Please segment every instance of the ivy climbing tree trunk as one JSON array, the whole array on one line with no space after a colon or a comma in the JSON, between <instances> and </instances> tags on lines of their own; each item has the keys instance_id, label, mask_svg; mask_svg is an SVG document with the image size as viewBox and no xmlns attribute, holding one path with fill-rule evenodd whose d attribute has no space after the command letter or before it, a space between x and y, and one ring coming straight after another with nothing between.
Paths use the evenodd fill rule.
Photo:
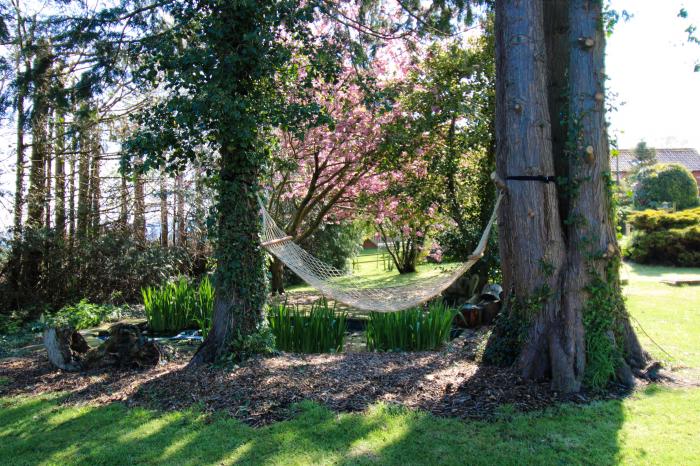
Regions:
<instances>
[{"instance_id":1,"label":"ivy climbing tree trunk","mask_svg":"<svg viewBox=\"0 0 700 466\"><path fill-rule=\"evenodd\" d=\"M531 379L550 378L554 390L569 393L578 391L584 382L600 387L615 378L628 384L633 382L632 369L641 369L647 360L629 324L619 284L620 256L616 241L609 185L609 154L604 111L604 34L601 2L594 0L554 0L550 2L522 2L515 0L501 0L496 3L497 59L497 109L496 113L497 171L501 178L509 176L558 176L557 183L528 180L507 180L508 194L499 214L501 256L507 307L487 348L487 360L503 363L513 362L524 377Z\"/></svg>"},{"instance_id":2,"label":"ivy climbing tree trunk","mask_svg":"<svg viewBox=\"0 0 700 466\"><path fill-rule=\"evenodd\" d=\"M215 255L217 264L214 280L216 291L212 327L205 341L191 361L192 365L211 362L232 351L232 343L239 337L244 337L255 332L262 320L262 311L267 295L265 259L259 237L261 217L257 196L259 188L260 158L253 147L240 147L235 151L229 151L230 144L223 144L221 154L221 169L218 190L217 209L218 219Z\"/></svg>"},{"instance_id":3,"label":"ivy climbing tree trunk","mask_svg":"<svg viewBox=\"0 0 700 466\"><path fill-rule=\"evenodd\" d=\"M589 357L587 363L591 383L599 385L615 377L628 385L633 383L632 369L642 369L648 358L644 353L629 322L621 292L619 278L620 251L617 244L612 203L609 153L605 116L605 35L602 18L602 1L571 0L569 7L569 105L568 130L569 134L568 177L573 193L570 197L568 209L568 267L564 284L564 307L570 315L570 324L580 326L580 318L585 329L585 344L590 356L596 351L596 357Z\"/></svg>"}]
</instances>

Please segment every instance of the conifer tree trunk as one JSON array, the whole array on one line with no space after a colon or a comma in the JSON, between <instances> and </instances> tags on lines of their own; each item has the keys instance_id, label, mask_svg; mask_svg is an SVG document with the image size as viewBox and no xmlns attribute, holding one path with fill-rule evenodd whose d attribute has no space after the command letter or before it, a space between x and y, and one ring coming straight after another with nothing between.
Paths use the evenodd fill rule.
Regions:
<instances>
[{"instance_id":1,"label":"conifer tree trunk","mask_svg":"<svg viewBox=\"0 0 700 466\"><path fill-rule=\"evenodd\" d=\"M56 175L55 182L55 195L54 199L55 211L55 225L56 233L59 238L64 239L66 234L65 189L66 180L65 179L65 121L63 111L57 109L55 123L55 171Z\"/></svg>"},{"instance_id":2,"label":"conifer tree trunk","mask_svg":"<svg viewBox=\"0 0 700 466\"><path fill-rule=\"evenodd\" d=\"M46 152L45 181L45 190L44 194L45 198L45 214L44 225L47 229L51 227L51 203L52 195L51 191L52 185L52 165L53 159L52 155L54 147L53 141L55 128L54 120L51 116L53 110L49 110L47 137L48 142Z\"/></svg>"},{"instance_id":3,"label":"conifer tree trunk","mask_svg":"<svg viewBox=\"0 0 700 466\"><path fill-rule=\"evenodd\" d=\"M32 140L31 163L29 179L28 206L28 212L27 225L35 229L43 227L44 221L45 191L46 186L45 169L48 156L48 135L49 93L50 89L49 72L51 65L50 48L45 42L38 47L35 60L33 65L34 87L33 107L31 115Z\"/></svg>"},{"instance_id":4,"label":"conifer tree trunk","mask_svg":"<svg viewBox=\"0 0 700 466\"><path fill-rule=\"evenodd\" d=\"M135 162L133 179L134 185L134 203L133 230L136 241L142 244L146 242L146 230L145 207L145 194L142 170L143 160L139 159Z\"/></svg>"},{"instance_id":5,"label":"conifer tree trunk","mask_svg":"<svg viewBox=\"0 0 700 466\"><path fill-rule=\"evenodd\" d=\"M129 192L128 187L127 178L125 173L120 173L120 211L118 223L120 229L126 231L128 224L128 214Z\"/></svg>"},{"instance_id":6,"label":"conifer tree trunk","mask_svg":"<svg viewBox=\"0 0 700 466\"><path fill-rule=\"evenodd\" d=\"M87 236L89 230L90 212L91 208L90 189L90 152L91 148L88 122L82 117L79 123L79 135L78 174L77 222L76 236L79 241L84 240Z\"/></svg>"},{"instance_id":7,"label":"conifer tree trunk","mask_svg":"<svg viewBox=\"0 0 700 466\"><path fill-rule=\"evenodd\" d=\"M69 247L72 252L75 243L76 233L76 212L75 208L76 196L76 162L79 145L78 142L79 137L77 133L73 131L71 149L69 159L70 170L69 183L68 216L68 225Z\"/></svg>"},{"instance_id":8,"label":"conifer tree trunk","mask_svg":"<svg viewBox=\"0 0 700 466\"><path fill-rule=\"evenodd\" d=\"M176 185L175 189L176 201L177 237L177 245L183 247L186 245L186 230L185 211L184 180L182 174L178 174L176 178Z\"/></svg>"},{"instance_id":9,"label":"conifer tree trunk","mask_svg":"<svg viewBox=\"0 0 700 466\"><path fill-rule=\"evenodd\" d=\"M20 240L22 231L24 181L25 163L24 152L25 148L24 135L25 113L24 102L27 91L25 83L21 83L17 90L16 101L17 120L16 135L16 175L14 204L13 227L15 243ZM16 61L16 70L19 74L21 63L21 55L18 51Z\"/></svg>"},{"instance_id":10,"label":"conifer tree trunk","mask_svg":"<svg viewBox=\"0 0 700 466\"><path fill-rule=\"evenodd\" d=\"M160 190L159 194L160 202L160 221L161 225L160 236L160 245L166 249L168 246L168 237L169 233L168 218L168 207L167 184L166 176L164 171L161 171L160 176Z\"/></svg>"},{"instance_id":11,"label":"conifer tree trunk","mask_svg":"<svg viewBox=\"0 0 700 466\"><path fill-rule=\"evenodd\" d=\"M101 218L100 214L101 196L101 177L100 173L101 157L101 146L99 134L99 128L96 124L93 128L90 140L91 163L89 187L90 206L89 223L90 236L94 238L99 235L100 222Z\"/></svg>"},{"instance_id":12,"label":"conifer tree trunk","mask_svg":"<svg viewBox=\"0 0 700 466\"><path fill-rule=\"evenodd\" d=\"M489 344L490 348L511 348L516 366L526 379L551 379L553 389L567 393L579 391L585 379L590 385L601 386L615 378L628 384L633 379L631 368L641 368L647 360L630 326L621 295L618 270L620 257L615 237L609 187L609 152L604 114L604 37L601 2L592 0L554 0L550 2L523 2L515 0L499 0L496 5L497 59L497 100L496 125L498 174L504 179L508 176L559 176L556 183L533 180L507 180L508 194L499 213L499 236L507 306L505 324L498 325Z\"/></svg>"}]
</instances>

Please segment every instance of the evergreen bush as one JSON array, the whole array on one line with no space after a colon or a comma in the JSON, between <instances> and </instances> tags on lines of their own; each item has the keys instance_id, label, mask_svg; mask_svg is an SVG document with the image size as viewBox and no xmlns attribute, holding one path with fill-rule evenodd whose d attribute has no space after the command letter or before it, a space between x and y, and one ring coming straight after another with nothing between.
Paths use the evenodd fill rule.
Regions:
<instances>
[{"instance_id":1,"label":"evergreen bush","mask_svg":"<svg viewBox=\"0 0 700 466\"><path fill-rule=\"evenodd\" d=\"M664 202L672 203L676 209L680 210L698 206L698 186L693 174L680 164L658 164L640 170L637 176L637 184L634 191L634 206L639 209L659 207Z\"/></svg>"},{"instance_id":2,"label":"evergreen bush","mask_svg":"<svg viewBox=\"0 0 700 466\"><path fill-rule=\"evenodd\" d=\"M673 213L650 210L636 213L631 215L631 223L635 230L625 252L625 256L635 262L646 264L653 264L692 267L700 267L700 208L696 208Z\"/></svg>"}]
</instances>

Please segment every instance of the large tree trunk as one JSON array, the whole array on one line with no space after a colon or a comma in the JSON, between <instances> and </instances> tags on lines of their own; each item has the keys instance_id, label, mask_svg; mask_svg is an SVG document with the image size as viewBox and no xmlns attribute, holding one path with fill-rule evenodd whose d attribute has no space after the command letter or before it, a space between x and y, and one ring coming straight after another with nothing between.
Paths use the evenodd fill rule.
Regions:
<instances>
[{"instance_id":1,"label":"large tree trunk","mask_svg":"<svg viewBox=\"0 0 700 466\"><path fill-rule=\"evenodd\" d=\"M573 319L586 321L586 343L590 351L604 344L608 354L598 354L596 359L589 358L588 372L598 377L614 378L615 374L622 383L634 383L630 369L641 369L647 360L629 323L619 283L620 251L617 242L611 202L609 150L605 117L605 69L605 34L602 23L602 2L590 0L571 0L569 8L570 40L569 74L569 128L571 153L567 153L569 182L578 189L568 202L568 268L564 285L564 306L573 324L584 325ZM604 364L599 363L599 359L606 359L618 372L605 374Z\"/></svg>"},{"instance_id":2,"label":"large tree trunk","mask_svg":"<svg viewBox=\"0 0 700 466\"><path fill-rule=\"evenodd\" d=\"M558 208L556 188L554 184L537 181L513 181L508 183L508 195L499 212L499 224L503 226L500 242L505 289L511 313L518 314L517 319L531 322L517 365L525 377L538 379L550 374L551 363L547 339L551 323L559 313L561 272L565 258L565 248ZM543 24L543 6L541 2L522 2L511 0L503 0L497 4L497 64L499 75L497 117L499 129L497 133L498 174L504 179L508 176L548 176L554 174L549 113L547 105L547 74Z\"/></svg>"},{"instance_id":3,"label":"large tree trunk","mask_svg":"<svg viewBox=\"0 0 700 466\"><path fill-rule=\"evenodd\" d=\"M96 125L92 127L90 142L91 162L89 195L90 199L90 207L89 224L90 236L94 238L98 236L100 227L101 217L100 213L101 199L101 176L100 172L101 164L101 154L102 150L100 141L99 126Z\"/></svg>"},{"instance_id":4,"label":"large tree trunk","mask_svg":"<svg viewBox=\"0 0 700 466\"><path fill-rule=\"evenodd\" d=\"M69 248L72 252L75 244L76 232L76 212L75 208L76 198L76 161L79 144L78 137L74 127L74 132L72 136L71 152L69 157L70 173L68 187L69 191L68 208L68 224Z\"/></svg>"},{"instance_id":5,"label":"large tree trunk","mask_svg":"<svg viewBox=\"0 0 700 466\"><path fill-rule=\"evenodd\" d=\"M630 366L639 368L647 361L627 320L619 284L619 251L616 245L608 187L609 153L604 115L604 37L600 2L587 0L554 0L550 2L522 2L514 0L499 0L496 7L497 55L497 167L500 176L559 176L557 184L532 180L511 180L507 182L508 194L499 213L499 236L507 306L505 324L497 328L489 344L493 349L510 348L517 368L526 379L550 378L554 390L568 393L580 390L586 374L591 385L601 386L616 377L626 383L632 382Z\"/></svg>"},{"instance_id":6,"label":"large tree trunk","mask_svg":"<svg viewBox=\"0 0 700 466\"><path fill-rule=\"evenodd\" d=\"M216 291L212 328L204 342L191 361L191 366L211 362L232 351L231 344L237 337L250 335L256 331L263 318L262 312L267 296L265 261L259 235L261 223L257 197L260 166L257 161L259 156L252 147L236 147L230 143L221 145L221 168L218 192L218 231L215 253L217 264L214 280Z\"/></svg>"}]
</instances>

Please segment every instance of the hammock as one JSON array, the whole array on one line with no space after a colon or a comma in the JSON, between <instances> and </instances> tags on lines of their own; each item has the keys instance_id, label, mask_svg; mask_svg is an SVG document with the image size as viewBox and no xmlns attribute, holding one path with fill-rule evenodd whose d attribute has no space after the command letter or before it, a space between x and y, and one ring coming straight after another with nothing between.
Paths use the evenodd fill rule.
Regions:
<instances>
[{"instance_id":1,"label":"hammock","mask_svg":"<svg viewBox=\"0 0 700 466\"><path fill-rule=\"evenodd\" d=\"M278 227L261 201L260 203L263 219L263 227L261 237L263 247L282 262L308 284L319 291L326 297L363 311L392 312L415 307L440 294L472 267L484 254L488 240L503 194L499 193L490 219L475 250L466 261L440 273L436 276L424 279L419 282L395 286L369 288L357 278L321 261L292 241L292 237Z\"/></svg>"}]
</instances>

